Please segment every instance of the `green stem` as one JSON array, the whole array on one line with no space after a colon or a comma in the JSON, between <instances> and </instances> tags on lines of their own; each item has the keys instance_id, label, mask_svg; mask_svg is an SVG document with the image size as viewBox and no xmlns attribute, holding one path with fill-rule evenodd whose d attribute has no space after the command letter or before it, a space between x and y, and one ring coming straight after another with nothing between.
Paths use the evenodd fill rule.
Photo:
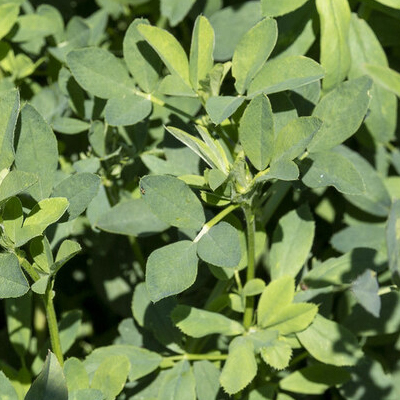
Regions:
<instances>
[{"instance_id":1,"label":"green stem","mask_svg":"<svg viewBox=\"0 0 400 400\"><path fill-rule=\"evenodd\" d=\"M239 204L232 204L227 207L205 224L199 233L194 240L195 243L199 241L202 236L208 232L211 227L215 225L219 222L227 215L239 207Z\"/></svg>"},{"instance_id":2,"label":"green stem","mask_svg":"<svg viewBox=\"0 0 400 400\"><path fill-rule=\"evenodd\" d=\"M255 227L254 214L250 206L246 205L242 207L245 215L246 224L247 242L247 256L248 262L247 269L246 282L247 282L255 278ZM246 297L246 301L245 310L243 318L243 324L246 330L251 327L253 321L254 305L254 296L249 296L251 297Z\"/></svg>"},{"instance_id":3,"label":"green stem","mask_svg":"<svg viewBox=\"0 0 400 400\"><path fill-rule=\"evenodd\" d=\"M53 302L52 293L52 280L49 280L46 290L45 294L41 296L45 306L46 311L47 323L49 331L51 344L53 353L55 354L61 366L63 366L63 356L62 352L57 320ZM19 260L20 264L29 275L36 283L40 278L39 274L25 257L18 253L16 253Z\"/></svg>"},{"instance_id":4,"label":"green stem","mask_svg":"<svg viewBox=\"0 0 400 400\"><path fill-rule=\"evenodd\" d=\"M185 353L187 354L173 356L165 357L163 358L163 362L178 361L184 360L193 361L201 360L216 361L222 361L227 359L228 355L226 354L197 354Z\"/></svg>"},{"instance_id":5,"label":"green stem","mask_svg":"<svg viewBox=\"0 0 400 400\"><path fill-rule=\"evenodd\" d=\"M58 326L52 295L52 284L53 283L49 282L44 296L43 297L45 305L48 327L50 336L50 340L53 352L57 358L62 368L64 363Z\"/></svg>"},{"instance_id":6,"label":"green stem","mask_svg":"<svg viewBox=\"0 0 400 400\"><path fill-rule=\"evenodd\" d=\"M141 249L138 243L136 238L132 236L130 236L130 240L134 254L138 263L139 263L141 269L143 273L145 276L146 262Z\"/></svg>"}]
</instances>

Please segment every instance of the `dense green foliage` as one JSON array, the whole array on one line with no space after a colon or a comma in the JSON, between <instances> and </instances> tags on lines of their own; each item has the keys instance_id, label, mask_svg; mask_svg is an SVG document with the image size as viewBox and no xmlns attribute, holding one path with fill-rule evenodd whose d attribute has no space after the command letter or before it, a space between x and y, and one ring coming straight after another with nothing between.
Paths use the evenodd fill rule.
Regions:
<instances>
[{"instance_id":1,"label":"dense green foliage","mask_svg":"<svg viewBox=\"0 0 400 400\"><path fill-rule=\"evenodd\" d=\"M400 91L400 0L182 0L100 0L58 1L0 0L0 299L0 400L158 400L277 399L394 400L400 398L400 161L397 99Z\"/></svg>"}]
</instances>

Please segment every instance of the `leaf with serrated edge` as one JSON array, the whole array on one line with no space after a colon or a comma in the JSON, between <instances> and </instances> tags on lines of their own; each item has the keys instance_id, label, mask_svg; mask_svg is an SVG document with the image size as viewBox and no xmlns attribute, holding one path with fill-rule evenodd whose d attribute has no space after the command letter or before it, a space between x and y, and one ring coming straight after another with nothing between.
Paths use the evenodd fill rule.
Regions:
<instances>
[{"instance_id":1,"label":"leaf with serrated edge","mask_svg":"<svg viewBox=\"0 0 400 400\"><path fill-rule=\"evenodd\" d=\"M286 368L288 365L292 355L292 349L289 344L282 340L277 339L271 346L261 348L260 354L264 361L275 369L280 370Z\"/></svg>"},{"instance_id":2,"label":"leaf with serrated edge","mask_svg":"<svg viewBox=\"0 0 400 400\"><path fill-rule=\"evenodd\" d=\"M254 353L254 347L251 341L242 337L237 337L229 344L229 354L221 373L220 380L221 385L226 392L231 395L236 393L245 388L253 379L256 375L257 371L257 365Z\"/></svg>"}]
</instances>

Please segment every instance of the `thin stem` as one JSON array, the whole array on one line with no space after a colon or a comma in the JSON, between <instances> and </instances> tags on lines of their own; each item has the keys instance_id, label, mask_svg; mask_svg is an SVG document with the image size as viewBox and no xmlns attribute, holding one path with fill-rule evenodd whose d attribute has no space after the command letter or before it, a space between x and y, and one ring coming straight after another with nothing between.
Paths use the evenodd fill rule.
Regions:
<instances>
[{"instance_id":1,"label":"thin stem","mask_svg":"<svg viewBox=\"0 0 400 400\"><path fill-rule=\"evenodd\" d=\"M242 207L245 215L246 224L247 242L247 257L248 261L247 270L246 282L247 282L255 278L255 227L254 214L250 206L246 205ZM244 315L243 320L243 324L246 330L251 327L253 321L254 305L254 298L255 297L251 296L246 298L246 302Z\"/></svg>"},{"instance_id":2,"label":"thin stem","mask_svg":"<svg viewBox=\"0 0 400 400\"><path fill-rule=\"evenodd\" d=\"M138 263L139 263L141 270L145 276L146 262L141 249L137 241L136 237L130 236L130 240L134 254Z\"/></svg>"},{"instance_id":3,"label":"thin stem","mask_svg":"<svg viewBox=\"0 0 400 400\"><path fill-rule=\"evenodd\" d=\"M52 285L49 281L45 294L43 298L45 303L47 320L50 337L51 344L53 352L57 358L61 366L63 366L64 362L58 326L52 295Z\"/></svg>"},{"instance_id":4,"label":"thin stem","mask_svg":"<svg viewBox=\"0 0 400 400\"><path fill-rule=\"evenodd\" d=\"M165 357L164 356L163 361L179 361L184 360L195 361L199 360L218 361L222 361L227 359L228 355L226 354L194 354L188 353L186 354L173 356Z\"/></svg>"},{"instance_id":5,"label":"thin stem","mask_svg":"<svg viewBox=\"0 0 400 400\"><path fill-rule=\"evenodd\" d=\"M215 225L219 222L227 215L239 207L239 204L231 204L205 224L199 233L194 240L194 243L198 242L202 236L208 232L211 227Z\"/></svg>"}]
</instances>

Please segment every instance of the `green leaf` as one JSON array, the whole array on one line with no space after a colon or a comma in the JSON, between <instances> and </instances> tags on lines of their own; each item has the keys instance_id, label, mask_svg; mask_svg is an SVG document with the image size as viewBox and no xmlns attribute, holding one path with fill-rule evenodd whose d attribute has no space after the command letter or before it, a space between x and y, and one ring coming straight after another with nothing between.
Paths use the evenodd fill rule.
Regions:
<instances>
[{"instance_id":1,"label":"green leaf","mask_svg":"<svg viewBox=\"0 0 400 400\"><path fill-rule=\"evenodd\" d=\"M19 400L19 398L16 391L10 381L6 376L3 371L0 371L0 386L2 391L0 394L0 400Z\"/></svg>"},{"instance_id":2,"label":"green leaf","mask_svg":"<svg viewBox=\"0 0 400 400\"><path fill-rule=\"evenodd\" d=\"M295 55L292 56L277 58L267 62L264 65L256 75L250 84L248 91L248 96L252 97L260 93L270 94L293 89L306 85L319 80L324 76L324 70L319 64L310 58L302 56Z\"/></svg>"},{"instance_id":3,"label":"green leaf","mask_svg":"<svg viewBox=\"0 0 400 400\"><path fill-rule=\"evenodd\" d=\"M254 347L251 341L243 337L237 337L229 344L229 354L221 373L220 380L221 385L226 392L231 395L236 393L245 388L253 379L256 375L257 371L257 365L254 353Z\"/></svg>"},{"instance_id":4,"label":"green leaf","mask_svg":"<svg viewBox=\"0 0 400 400\"><path fill-rule=\"evenodd\" d=\"M60 334L60 338L61 346L63 354L66 354L68 350L72 347L76 340L81 326L82 314L82 310L71 310L64 313L63 314L58 325L58 327Z\"/></svg>"},{"instance_id":5,"label":"green leaf","mask_svg":"<svg viewBox=\"0 0 400 400\"><path fill-rule=\"evenodd\" d=\"M36 174L15 170L8 173L0 183L0 203L7 199L20 193L25 191L37 182L38 178Z\"/></svg>"},{"instance_id":6,"label":"green leaf","mask_svg":"<svg viewBox=\"0 0 400 400\"><path fill-rule=\"evenodd\" d=\"M190 87L189 70L189 65L186 53L176 38L168 32L160 28L143 24L137 26L138 31L142 36L153 48L158 54L165 64L170 72L177 75Z\"/></svg>"},{"instance_id":7,"label":"green leaf","mask_svg":"<svg viewBox=\"0 0 400 400\"><path fill-rule=\"evenodd\" d=\"M176 242L160 248L152 252L147 260L146 271L146 283L150 298L154 302L166 297L180 293L191 286L196 280L198 259L196 253L196 245L186 239L182 241Z\"/></svg>"},{"instance_id":8,"label":"green leaf","mask_svg":"<svg viewBox=\"0 0 400 400\"><path fill-rule=\"evenodd\" d=\"M264 290L261 296L258 304L257 317L258 325L263 326L267 325L273 316L292 303L294 296L294 277L284 276L270 282Z\"/></svg>"},{"instance_id":9,"label":"green leaf","mask_svg":"<svg viewBox=\"0 0 400 400\"><path fill-rule=\"evenodd\" d=\"M198 256L203 260L211 264L221 267L228 267L232 268L238 266L241 259L241 251L238 231L230 224L223 221L214 226L199 239L197 250Z\"/></svg>"},{"instance_id":10,"label":"green leaf","mask_svg":"<svg viewBox=\"0 0 400 400\"><path fill-rule=\"evenodd\" d=\"M167 371L160 385L157 400L164 400L177 399L188 400L196 400L195 384L196 384L192 369L189 362L186 360L182 360L174 365L174 367Z\"/></svg>"},{"instance_id":11,"label":"green leaf","mask_svg":"<svg viewBox=\"0 0 400 400\"><path fill-rule=\"evenodd\" d=\"M23 215L22 204L18 197L11 197L6 203L3 209L2 218L2 222L5 235L15 244L18 232L21 229L23 221Z\"/></svg>"},{"instance_id":12,"label":"green leaf","mask_svg":"<svg viewBox=\"0 0 400 400\"><path fill-rule=\"evenodd\" d=\"M138 325L152 332L157 341L173 351L181 352L182 333L173 323L171 317L172 310L176 307L177 303L176 298L170 297L154 303L151 301L145 282L140 282L135 288L132 303L132 313Z\"/></svg>"},{"instance_id":13,"label":"green leaf","mask_svg":"<svg viewBox=\"0 0 400 400\"><path fill-rule=\"evenodd\" d=\"M217 313L196 308L184 305L178 305L173 311L171 315L172 320L180 330L189 336L197 338L212 334L220 334L228 336L233 336L241 334L245 331L241 324L222 315Z\"/></svg>"},{"instance_id":14,"label":"green leaf","mask_svg":"<svg viewBox=\"0 0 400 400\"><path fill-rule=\"evenodd\" d=\"M212 362L205 360L200 361L193 363L193 370L196 382L196 392L198 400L205 400L216 399L217 394L219 390L219 380L220 370Z\"/></svg>"},{"instance_id":15,"label":"green leaf","mask_svg":"<svg viewBox=\"0 0 400 400\"><path fill-rule=\"evenodd\" d=\"M2 39L11 29L17 21L19 12L19 5L11 3L0 4L0 39Z\"/></svg>"},{"instance_id":16,"label":"green leaf","mask_svg":"<svg viewBox=\"0 0 400 400\"><path fill-rule=\"evenodd\" d=\"M247 297L250 296L254 296L262 293L265 287L265 283L262 279L256 278L247 281L243 288L243 290L242 294Z\"/></svg>"},{"instance_id":17,"label":"green leaf","mask_svg":"<svg viewBox=\"0 0 400 400\"><path fill-rule=\"evenodd\" d=\"M321 63L325 70L325 77L323 81L323 87L325 91L329 91L338 85L345 79L349 70L351 62L348 42L351 12L349 5L347 0L316 0L316 4L320 19L321 31L321 38L320 42L321 54L320 58Z\"/></svg>"},{"instance_id":18,"label":"green leaf","mask_svg":"<svg viewBox=\"0 0 400 400\"><path fill-rule=\"evenodd\" d=\"M35 400L39 399L46 400L52 400L56 398L58 400L68 400L68 391L62 369L55 355L49 351L42 370L30 388L24 400Z\"/></svg>"},{"instance_id":19,"label":"green leaf","mask_svg":"<svg viewBox=\"0 0 400 400\"><path fill-rule=\"evenodd\" d=\"M343 155L336 151L322 151L317 153L312 153L309 157L312 161L312 163L304 174L302 180L305 185L312 188L317 188L329 186L333 186L341 193L352 195L359 195L364 194L365 189L365 185L361 175L355 167L354 164Z\"/></svg>"},{"instance_id":20,"label":"green leaf","mask_svg":"<svg viewBox=\"0 0 400 400\"><path fill-rule=\"evenodd\" d=\"M309 394L313 395L322 394L329 388L338 385L340 385L350 380L351 376L349 372L342 368L334 366L321 364L317 364L306 367L291 373L291 374L280 380L279 385L281 389L297 393Z\"/></svg>"},{"instance_id":21,"label":"green leaf","mask_svg":"<svg viewBox=\"0 0 400 400\"><path fill-rule=\"evenodd\" d=\"M261 347L260 352L261 356L265 362L274 368L278 370L283 369L287 367L292 356L292 349L289 344L282 340L276 339L271 346Z\"/></svg>"},{"instance_id":22,"label":"green leaf","mask_svg":"<svg viewBox=\"0 0 400 400\"><path fill-rule=\"evenodd\" d=\"M396 9L400 9L400 4L399 0L376 0L380 3L386 6L391 7Z\"/></svg>"},{"instance_id":23,"label":"green leaf","mask_svg":"<svg viewBox=\"0 0 400 400\"><path fill-rule=\"evenodd\" d=\"M349 42L351 53L351 68L349 74L349 78L353 78L361 76L365 74L364 64L369 64L383 66L388 66L387 58L384 50L374 32L366 21L353 14L351 20ZM374 83L371 89L371 100L369 108L370 112L365 122L368 129L372 135L378 142L385 143L393 139L395 134L397 109L397 101L394 94Z\"/></svg>"},{"instance_id":24,"label":"green leaf","mask_svg":"<svg viewBox=\"0 0 400 400\"><path fill-rule=\"evenodd\" d=\"M400 293L393 291L388 293L381 295L381 310L378 318L374 316L359 304L356 304L347 312L342 321L344 326L356 335L365 337L372 336L393 334L400 330Z\"/></svg>"},{"instance_id":25,"label":"green leaf","mask_svg":"<svg viewBox=\"0 0 400 400\"><path fill-rule=\"evenodd\" d=\"M318 314L311 325L307 329L302 332L297 333L297 337L308 352L316 359L326 364L330 364L338 366L354 366L362 355L357 339L352 333L341 325L333 321L327 319Z\"/></svg>"},{"instance_id":26,"label":"green leaf","mask_svg":"<svg viewBox=\"0 0 400 400\"><path fill-rule=\"evenodd\" d=\"M205 222L205 215L201 204L196 196L184 182L174 177L157 175L143 177L140 182L142 197L155 215L162 221L170 225L182 228L186 228L200 230Z\"/></svg>"},{"instance_id":27,"label":"green leaf","mask_svg":"<svg viewBox=\"0 0 400 400\"><path fill-rule=\"evenodd\" d=\"M179 76L170 74L164 77L157 88L158 93L166 94L172 96L196 97L195 92L184 82L182 80Z\"/></svg>"},{"instance_id":28,"label":"green leaf","mask_svg":"<svg viewBox=\"0 0 400 400\"><path fill-rule=\"evenodd\" d=\"M7 320L7 328L9 341L14 349L22 360L29 349L31 334L32 312L32 297L29 292L27 294L17 299L10 298L5 300L5 309Z\"/></svg>"},{"instance_id":29,"label":"green leaf","mask_svg":"<svg viewBox=\"0 0 400 400\"><path fill-rule=\"evenodd\" d=\"M89 375L90 380L95 372L104 360L111 356L126 356L130 362L129 381L132 382L152 372L158 367L162 360L161 355L143 348L130 345L120 345L116 344L111 346L100 347L94 350L84 361L84 365Z\"/></svg>"},{"instance_id":30,"label":"green leaf","mask_svg":"<svg viewBox=\"0 0 400 400\"><path fill-rule=\"evenodd\" d=\"M372 82L368 77L364 76L356 79L352 79L341 84L335 89L322 98L313 111L313 116L320 118L324 122L321 128L315 135L311 143L308 147L309 151L314 152L327 150L343 142L356 132L362 123L367 111L370 100L370 96L369 92L371 88ZM344 114L347 118L343 118Z\"/></svg>"},{"instance_id":31,"label":"green leaf","mask_svg":"<svg viewBox=\"0 0 400 400\"><path fill-rule=\"evenodd\" d=\"M77 134L88 130L91 126L88 122L75 118L57 116L52 121L52 126L53 130L65 134Z\"/></svg>"},{"instance_id":32,"label":"green leaf","mask_svg":"<svg viewBox=\"0 0 400 400\"><path fill-rule=\"evenodd\" d=\"M309 209L307 206L304 205L296 210L291 211L281 218L277 227L274 232L270 252L270 272L272 280L287 275L291 276L295 278L307 260L309 256L313 242L315 229L315 224Z\"/></svg>"},{"instance_id":33,"label":"green leaf","mask_svg":"<svg viewBox=\"0 0 400 400\"><path fill-rule=\"evenodd\" d=\"M65 376L68 389L69 393L75 390L85 389L89 388L89 378L83 364L79 359L74 357L70 357L65 361L63 371Z\"/></svg>"},{"instance_id":34,"label":"green leaf","mask_svg":"<svg viewBox=\"0 0 400 400\"><path fill-rule=\"evenodd\" d=\"M344 253L356 248L361 247L372 249L378 251L382 250L385 245L385 228L383 224L371 223L364 223L360 222L355 225L346 227L333 235L331 241L332 246L337 250Z\"/></svg>"},{"instance_id":35,"label":"green leaf","mask_svg":"<svg viewBox=\"0 0 400 400\"><path fill-rule=\"evenodd\" d=\"M245 98L244 97L228 96L214 96L216 97L211 97L207 100L205 108L213 123L217 125L224 121L226 119L230 117L240 106L244 102Z\"/></svg>"},{"instance_id":36,"label":"green leaf","mask_svg":"<svg viewBox=\"0 0 400 400\"><path fill-rule=\"evenodd\" d=\"M170 25L173 27L182 21L189 12L196 0L188 0L183 2L179 0L160 0L160 11L162 16L167 17L170 22Z\"/></svg>"},{"instance_id":37,"label":"green leaf","mask_svg":"<svg viewBox=\"0 0 400 400\"><path fill-rule=\"evenodd\" d=\"M29 286L28 282L19 265L18 258L14 254L10 253L0 253L0 298L10 298L20 297L24 295L29 290Z\"/></svg>"},{"instance_id":38,"label":"green leaf","mask_svg":"<svg viewBox=\"0 0 400 400\"><path fill-rule=\"evenodd\" d=\"M367 267L372 268L374 264L371 255L372 251L367 248L356 248L352 251L348 252L339 257L330 258L316 265L304 275L303 280L307 285L316 288L332 285L338 285L350 283L357 278L357 276L363 273ZM354 237L350 238L348 237L344 240L353 242ZM362 244L368 242L362 242L364 238L360 238ZM374 230L373 235L378 234ZM362 230L368 230L363 227L362 226ZM355 242L355 246L359 245Z\"/></svg>"},{"instance_id":39,"label":"green leaf","mask_svg":"<svg viewBox=\"0 0 400 400\"><path fill-rule=\"evenodd\" d=\"M379 85L383 88L393 92L396 96L400 97L400 74L396 71L386 66L377 65L369 64L365 64L364 67L368 75Z\"/></svg>"},{"instance_id":40,"label":"green leaf","mask_svg":"<svg viewBox=\"0 0 400 400\"><path fill-rule=\"evenodd\" d=\"M381 301L380 297L378 293L379 289L379 285L375 273L369 269L368 269L354 281L352 285L351 290L360 305L374 316L378 318L380 314L381 305Z\"/></svg>"},{"instance_id":41,"label":"green leaf","mask_svg":"<svg viewBox=\"0 0 400 400\"><path fill-rule=\"evenodd\" d=\"M68 400L104 400L104 396L102 392L96 389L78 389L80 390L76 390L69 392L69 395Z\"/></svg>"},{"instance_id":42,"label":"green leaf","mask_svg":"<svg viewBox=\"0 0 400 400\"><path fill-rule=\"evenodd\" d=\"M0 121L0 171L11 166L14 160L14 133L20 106L20 99L18 90L11 90L0 93L0 114L2 117ZM6 4L4 5L0 5L0 32L3 26L1 21L1 15L3 7L16 6L12 4Z\"/></svg>"},{"instance_id":43,"label":"green leaf","mask_svg":"<svg viewBox=\"0 0 400 400\"><path fill-rule=\"evenodd\" d=\"M90 93L98 97L106 99L117 97L121 97L128 94L132 94L132 90L134 90L134 86L123 63L108 51L102 48L90 47L86 48L73 50L67 54L67 63L74 77L79 84L81 86Z\"/></svg>"},{"instance_id":44,"label":"green leaf","mask_svg":"<svg viewBox=\"0 0 400 400\"><path fill-rule=\"evenodd\" d=\"M385 217L388 215L391 203L390 196L386 188L382 177L371 164L358 153L343 146L341 146L334 150L351 162L361 176L365 185L365 190L361 196L345 194L345 198L355 206L367 212L377 216Z\"/></svg>"},{"instance_id":45,"label":"green leaf","mask_svg":"<svg viewBox=\"0 0 400 400\"><path fill-rule=\"evenodd\" d=\"M128 68L135 80L145 92L150 93L155 87L159 79L159 73L161 69L161 61L157 54L149 44L144 41L137 28L139 24L150 24L146 19L135 19L130 25L125 34L123 42L123 51L125 60Z\"/></svg>"},{"instance_id":46,"label":"green leaf","mask_svg":"<svg viewBox=\"0 0 400 400\"><path fill-rule=\"evenodd\" d=\"M271 105L267 96L261 94L253 99L246 108L240 122L239 131L239 138L246 155L258 170L262 170L266 168L270 161L274 150L274 126L273 115Z\"/></svg>"},{"instance_id":47,"label":"green leaf","mask_svg":"<svg viewBox=\"0 0 400 400\"><path fill-rule=\"evenodd\" d=\"M309 0L282 0L278 1L274 0L261 0L262 15L268 17L274 17L283 15L291 12L299 8Z\"/></svg>"},{"instance_id":48,"label":"green leaf","mask_svg":"<svg viewBox=\"0 0 400 400\"><path fill-rule=\"evenodd\" d=\"M54 264L51 268L51 270L53 274L57 272L61 267L77 254L81 251L81 246L76 242L72 240L64 240L61 244L57 253L56 259Z\"/></svg>"},{"instance_id":49,"label":"green leaf","mask_svg":"<svg viewBox=\"0 0 400 400\"><path fill-rule=\"evenodd\" d=\"M46 236L39 236L31 240L29 250L30 248L30 253L36 265L43 271L48 274L50 273L50 269L54 262L51 247L49 242Z\"/></svg>"},{"instance_id":50,"label":"green leaf","mask_svg":"<svg viewBox=\"0 0 400 400\"><path fill-rule=\"evenodd\" d=\"M270 167L268 172L260 176L256 179L257 182L261 182L267 180L275 178L277 179L286 181L297 180L299 176L299 170L295 162L285 159L279 159L278 161L273 163Z\"/></svg>"},{"instance_id":51,"label":"green leaf","mask_svg":"<svg viewBox=\"0 0 400 400\"><path fill-rule=\"evenodd\" d=\"M130 368L130 363L128 357L121 355L113 355L104 359L95 372L91 382L91 388L100 390L103 394L105 400L112 400L123 390Z\"/></svg>"},{"instance_id":52,"label":"green leaf","mask_svg":"<svg viewBox=\"0 0 400 400\"><path fill-rule=\"evenodd\" d=\"M49 47L48 49L51 54L62 63L66 63L66 57L68 53L72 50L85 47L89 45L90 37L91 33L89 23L82 18L78 16L73 16L69 21L66 27L65 32L65 40L58 43L56 47Z\"/></svg>"},{"instance_id":53,"label":"green leaf","mask_svg":"<svg viewBox=\"0 0 400 400\"><path fill-rule=\"evenodd\" d=\"M23 227L34 226L36 225L41 227L44 230L48 226L57 221L64 213L68 207L69 203L67 199L63 197L55 197L42 200L36 204L26 218Z\"/></svg>"},{"instance_id":54,"label":"green leaf","mask_svg":"<svg viewBox=\"0 0 400 400\"><path fill-rule=\"evenodd\" d=\"M129 94L122 97L116 97L108 100L105 109L105 118L108 124L112 126L116 126L133 125L145 119L152 111L152 104L149 99L135 94Z\"/></svg>"},{"instance_id":55,"label":"green leaf","mask_svg":"<svg viewBox=\"0 0 400 400\"><path fill-rule=\"evenodd\" d=\"M72 220L79 216L87 207L92 200L96 195L99 189L100 179L97 175L90 173L77 173L70 176L60 182L53 190L51 197L64 197L69 201L69 206L67 214L68 216L68 220Z\"/></svg>"},{"instance_id":56,"label":"green leaf","mask_svg":"<svg viewBox=\"0 0 400 400\"><path fill-rule=\"evenodd\" d=\"M272 158L271 165L282 159L288 160L292 160L302 155L306 148L323 124L323 123L319 118L313 117L300 117L290 121L277 134L274 145L274 150Z\"/></svg>"},{"instance_id":57,"label":"green leaf","mask_svg":"<svg viewBox=\"0 0 400 400\"><path fill-rule=\"evenodd\" d=\"M284 335L305 330L313 320L318 310L316 305L304 303L291 304L294 296L294 278L290 277L286 275L272 281L264 290L260 298L258 306L258 324L262 327L279 331L280 334Z\"/></svg>"},{"instance_id":58,"label":"green leaf","mask_svg":"<svg viewBox=\"0 0 400 400\"><path fill-rule=\"evenodd\" d=\"M238 43L245 33L261 20L261 11L260 3L257 1L247 1L249 2L239 3L233 6L223 8L212 14L210 18L210 22L214 29L215 33L215 42L214 59L221 61L225 61L232 58L235 49Z\"/></svg>"},{"instance_id":59,"label":"green leaf","mask_svg":"<svg viewBox=\"0 0 400 400\"><path fill-rule=\"evenodd\" d=\"M55 173L58 163L58 153L56 137L50 127L40 114L30 105L26 104L22 109L20 119L21 125L18 142L16 146L15 163L18 170L36 174L38 177L38 182L28 191L37 201L48 197L52 189L55 178Z\"/></svg>"},{"instance_id":60,"label":"green leaf","mask_svg":"<svg viewBox=\"0 0 400 400\"><path fill-rule=\"evenodd\" d=\"M276 43L278 31L276 21L272 19L264 19L253 27L242 37L235 50L232 60L232 74L235 79L235 88L239 94L243 94L248 87L250 82L268 58L272 51Z\"/></svg>"},{"instance_id":61,"label":"green leaf","mask_svg":"<svg viewBox=\"0 0 400 400\"><path fill-rule=\"evenodd\" d=\"M163 222L154 215L147 204L143 199L135 199L119 203L101 215L97 221L96 226L105 231L120 234L134 236L154 234L165 230L170 226Z\"/></svg>"},{"instance_id":62,"label":"green leaf","mask_svg":"<svg viewBox=\"0 0 400 400\"><path fill-rule=\"evenodd\" d=\"M393 282L398 286L400 282L400 200L395 200L392 205L390 210L389 217L387 222L386 231L386 240L387 244L388 254L389 269L391 273Z\"/></svg>"},{"instance_id":63,"label":"green leaf","mask_svg":"<svg viewBox=\"0 0 400 400\"><path fill-rule=\"evenodd\" d=\"M202 83L207 77L213 66L214 36L214 30L206 17L200 15L197 18L194 25L190 50L189 71L191 84L194 90L197 91L202 88Z\"/></svg>"}]
</instances>

